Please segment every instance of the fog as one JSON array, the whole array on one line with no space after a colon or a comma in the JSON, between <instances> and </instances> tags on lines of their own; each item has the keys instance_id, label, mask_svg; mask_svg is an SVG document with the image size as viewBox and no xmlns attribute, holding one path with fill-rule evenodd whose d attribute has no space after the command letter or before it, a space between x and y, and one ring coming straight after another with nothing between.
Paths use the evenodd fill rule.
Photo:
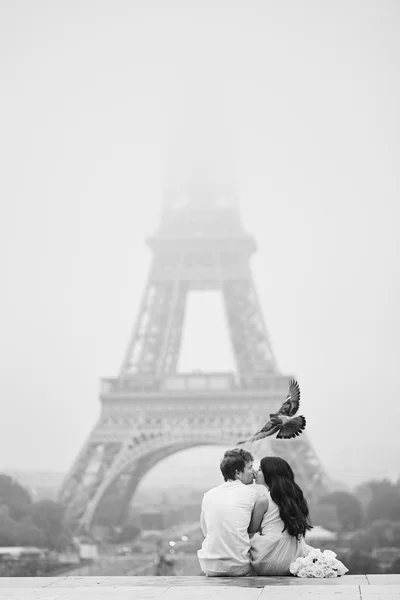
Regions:
<instances>
[{"instance_id":1,"label":"fog","mask_svg":"<svg viewBox=\"0 0 400 600\"><path fill-rule=\"evenodd\" d=\"M36 2L3 0L0 6L1 199L0 232L2 291L0 298L0 350L1 372L0 468L67 471L95 422L99 411L99 377L118 374L152 257L144 239L157 228L162 202L192 184L228 189L238 198L245 227L259 241L253 269L270 338L281 371L298 377L309 437L328 473L350 485L372 477L398 477L400 399L397 378L400 351L399 184L399 5L389 1L253 1L174 2L119 0ZM181 359L182 369L224 367L232 361L218 299L209 296L200 310L198 297L191 300ZM193 476L193 450L188 461L183 453L167 460L168 469L156 467L152 476L173 482ZM197 453L197 466L207 480L207 465L218 462L220 449L210 448Z\"/></svg>"}]
</instances>

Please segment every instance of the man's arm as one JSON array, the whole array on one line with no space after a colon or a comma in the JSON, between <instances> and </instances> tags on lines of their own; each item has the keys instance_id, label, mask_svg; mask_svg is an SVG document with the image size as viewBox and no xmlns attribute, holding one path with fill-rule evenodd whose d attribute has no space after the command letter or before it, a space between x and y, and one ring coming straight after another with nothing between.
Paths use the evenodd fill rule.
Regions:
<instances>
[{"instance_id":1,"label":"man's arm","mask_svg":"<svg viewBox=\"0 0 400 600\"><path fill-rule=\"evenodd\" d=\"M205 538L207 534L207 530L205 521L204 512L202 508L200 519L200 523L202 532L204 536Z\"/></svg>"},{"instance_id":2,"label":"man's arm","mask_svg":"<svg viewBox=\"0 0 400 600\"><path fill-rule=\"evenodd\" d=\"M248 529L248 533L251 534L255 533L259 530L263 517L265 513L268 508L268 498L265 496L260 496L256 501L253 509L251 518L250 523Z\"/></svg>"}]
</instances>

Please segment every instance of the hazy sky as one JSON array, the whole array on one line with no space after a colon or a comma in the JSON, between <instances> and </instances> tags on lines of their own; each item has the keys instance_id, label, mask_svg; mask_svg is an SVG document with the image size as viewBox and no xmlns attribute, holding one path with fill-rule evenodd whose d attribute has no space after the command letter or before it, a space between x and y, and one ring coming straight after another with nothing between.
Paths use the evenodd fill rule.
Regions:
<instances>
[{"instance_id":1,"label":"hazy sky","mask_svg":"<svg viewBox=\"0 0 400 600\"><path fill-rule=\"evenodd\" d=\"M247 229L256 235L260 250L253 263L267 325L280 370L297 376L301 386L309 436L327 470L351 484L365 478L399 474L399 390L397 379L400 354L399 134L400 8L395 0L258 1L64 0L2 0L0 7L0 154L2 170L0 181L0 247L2 287L0 298L0 347L1 375L0 468L67 470L98 416L99 377L118 374L151 258L143 239L155 229L165 188L187 176L191 160L206 155L216 161L216 172L234 184ZM205 366L201 361L228 359L222 343L207 343L219 319L211 299L203 311L202 341L185 343L189 353L181 363L187 367ZM168 462L186 477L194 464L177 455ZM215 456L215 448L197 455L204 465Z\"/></svg>"}]
</instances>

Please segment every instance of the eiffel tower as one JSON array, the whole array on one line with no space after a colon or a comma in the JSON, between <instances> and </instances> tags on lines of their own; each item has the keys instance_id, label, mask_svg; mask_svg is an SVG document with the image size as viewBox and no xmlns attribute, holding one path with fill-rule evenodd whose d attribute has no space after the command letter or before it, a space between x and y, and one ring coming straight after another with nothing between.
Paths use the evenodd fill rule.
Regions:
<instances>
[{"instance_id":1,"label":"eiffel tower","mask_svg":"<svg viewBox=\"0 0 400 600\"><path fill-rule=\"evenodd\" d=\"M167 198L163 206L159 228L147 241L153 253L153 259L137 317L117 378L102 380L100 417L61 488L59 498L65 504L67 518L79 530L90 531L95 525L117 527L126 522L131 499L142 477L157 463L172 454L190 447L219 444L226 447L235 447L238 441L247 437L279 407L287 392L289 378L279 372L271 346L250 269L250 258L256 250L255 239L244 230L237 201L228 191L199 186ZM218 290L222 296L237 372L179 373L177 369L188 294L191 290ZM311 494L325 485L326 476L306 433L294 440L268 439L260 442L259 456L274 454L287 458L306 492Z\"/></svg>"}]
</instances>

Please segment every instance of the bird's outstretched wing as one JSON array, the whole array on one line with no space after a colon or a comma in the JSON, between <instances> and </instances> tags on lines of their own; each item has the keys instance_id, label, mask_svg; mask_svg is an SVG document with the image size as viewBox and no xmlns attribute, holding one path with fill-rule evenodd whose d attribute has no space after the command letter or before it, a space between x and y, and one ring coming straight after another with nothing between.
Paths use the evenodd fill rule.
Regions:
<instances>
[{"instance_id":1,"label":"bird's outstretched wing","mask_svg":"<svg viewBox=\"0 0 400 600\"><path fill-rule=\"evenodd\" d=\"M276 437L279 439L289 439L298 436L302 433L305 428L306 424L306 420L304 416L298 416L292 418L282 425L279 432Z\"/></svg>"},{"instance_id":2,"label":"bird's outstretched wing","mask_svg":"<svg viewBox=\"0 0 400 600\"><path fill-rule=\"evenodd\" d=\"M262 428L249 438L245 440L238 442L238 446L247 442L253 442L264 438L265 437L273 435L281 429L282 423L279 419L275 419L269 421L265 424L263 428Z\"/></svg>"},{"instance_id":3,"label":"bird's outstretched wing","mask_svg":"<svg viewBox=\"0 0 400 600\"><path fill-rule=\"evenodd\" d=\"M279 415L292 416L296 414L299 408L300 404L300 387L295 379L291 379L289 383L289 391L285 401L279 410L276 414Z\"/></svg>"}]
</instances>

